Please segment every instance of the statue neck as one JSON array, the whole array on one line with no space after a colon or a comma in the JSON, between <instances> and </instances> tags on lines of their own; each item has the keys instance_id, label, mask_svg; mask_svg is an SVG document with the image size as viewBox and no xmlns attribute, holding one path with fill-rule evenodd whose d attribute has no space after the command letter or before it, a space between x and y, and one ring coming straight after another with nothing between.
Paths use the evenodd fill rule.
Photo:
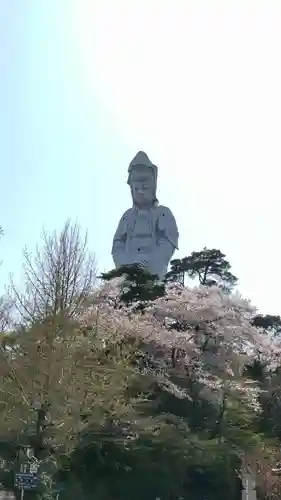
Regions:
<instances>
[{"instance_id":1,"label":"statue neck","mask_svg":"<svg viewBox=\"0 0 281 500\"><path fill-rule=\"evenodd\" d=\"M142 210L144 211L149 210L156 207L158 204L159 203L157 199L156 200L148 205L144 206L141 206L137 205L134 201L133 204L133 208L137 210Z\"/></svg>"}]
</instances>

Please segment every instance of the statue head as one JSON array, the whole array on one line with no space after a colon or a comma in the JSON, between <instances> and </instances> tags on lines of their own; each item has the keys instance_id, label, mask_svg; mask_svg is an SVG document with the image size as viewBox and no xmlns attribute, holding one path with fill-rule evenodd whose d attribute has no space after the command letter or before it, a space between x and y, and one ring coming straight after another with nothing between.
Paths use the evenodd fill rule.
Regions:
<instances>
[{"instance_id":1,"label":"statue head","mask_svg":"<svg viewBox=\"0 0 281 500\"><path fill-rule=\"evenodd\" d=\"M149 208L157 202L156 194L157 184L157 177L158 171L157 167L153 165L145 153L140 151L137 154L129 165L128 174L129 174L127 182L130 186L134 205L138 206L140 208Z\"/></svg>"}]
</instances>

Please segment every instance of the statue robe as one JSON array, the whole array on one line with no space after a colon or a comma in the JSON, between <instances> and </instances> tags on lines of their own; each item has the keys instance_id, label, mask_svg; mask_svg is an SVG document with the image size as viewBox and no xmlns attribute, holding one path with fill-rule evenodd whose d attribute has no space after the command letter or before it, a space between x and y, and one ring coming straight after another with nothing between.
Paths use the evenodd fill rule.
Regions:
<instances>
[{"instance_id":1,"label":"statue robe","mask_svg":"<svg viewBox=\"0 0 281 500\"><path fill-rule=\"evenodd\" d=\"M114 262L117 268L123 265L136 264L147 260L147 269L153 274L157 274L162 280L166 273L169 262L174 252L178 247L178 230L175 219L169 208L159 205L154 205L151 209L141 210L134 206L125 212L120 221L113 239L112 254Z\"/></svg>"}]
</instances>

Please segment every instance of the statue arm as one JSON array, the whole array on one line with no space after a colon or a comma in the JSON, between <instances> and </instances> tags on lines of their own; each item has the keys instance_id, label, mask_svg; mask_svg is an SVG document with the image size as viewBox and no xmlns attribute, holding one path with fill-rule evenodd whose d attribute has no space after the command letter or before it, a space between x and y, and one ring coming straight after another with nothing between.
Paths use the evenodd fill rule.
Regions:
<instances>
[{"instance_id":1,"label":"statue arm","mask_svg":"<svg viewBox=\"0 0 281 500\"><path fill-rule=\"evenodd\" d=\"M174 250L178 248L178 244L179 234L177 226L176 221L171 211L166 207L161 207L157 225L157 229L159 236L159 240L164 239L168 240L170 244L174 247Z\"/></svg>"},{"instance_id":2,"label":"statue arm","mask_svg":"<svg viewBox=\"0 0 281 500\"><path fill-rule=\"evenodd\" d=\"M125 264L124 254L125 252L125 243L120 240L116 239L113 241L112 250L112 255L114 263L116 267L117 268Z\"/></svg>"},{"instance_id":3,"label":"statue arm","mask_svg":"<svg viewBox=\"0 0 281 500\"><path fill-rule=\"evenodd\" d=\"M127 226L127 218L125 213L119 222L118 226L113 239L112 250L112 255L114 263L117 268L123 265L127 264L125 256L126 248Z\"/></svg>"},{"instance_id":4,"label":"statue arm","mask_svg":"<svg viewBox=\"0 0 281 500\"><path fill-rule=\"evenodd\" d=\"M172 213L168 208L164 207L160 207L160 212L157 224L157 245L155 251L151 257L150 267L154 274L162 275L160 274L163 273L163 269L166 272L167 267L176 249L178 249L178 243L179 235L177 225L174 217Z\"/></svg>"}]
</instances>

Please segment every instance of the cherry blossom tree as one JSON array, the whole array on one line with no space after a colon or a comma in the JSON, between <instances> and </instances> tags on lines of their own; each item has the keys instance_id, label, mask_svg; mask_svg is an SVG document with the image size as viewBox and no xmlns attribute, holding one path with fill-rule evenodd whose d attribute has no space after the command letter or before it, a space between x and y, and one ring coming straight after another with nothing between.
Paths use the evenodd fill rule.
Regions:
<instances>
[{"instance_id":1,"label":"cherry blossom tree","mask_svg":"<svg viewBox=\"0 0 281 500\"><path fill-rule=\"evenodd\" d=\"M257 386L251 381L247 381L243 376L244 367L252 361L258 352L271 361L280 355L280 347L262 334L260 330L252 325L252 319L256 312L254 307L237 293L232 295L226 294L218 287L203 287L187 288L171 285L165 296L154 301L146 308L145 313L137 314L133 308L118 308L118 302L120 294L119 279L105 287L95 295L92 306L85 310L81 318L82 323L93 324L99 319L99 324L107 324L106 331L113 333L118 324L118 330L123 332L123 339L133 337L145 345L154 356L161 359L162 375L170 380L170 370L175 369L183 375L192 376L202 387L202 392L215 398L226 385L233 393L238 394L251 406L257 409Z\"/></svg>"},{"instance_id":2,"label":"cherry blossom tree","mask_svg":"<svg viewBox=\"0 0 281 500\"><path fill-rule=\"evenodd\" d=\"M253 319L256 314L255 308L238 294L226 294L219 286L187 288L180 285L172 285L168 287L164 296L148 304L143 312L137 313L136 304L126 308L120 306L120 300L123 283L120 278L109 283L95 295L92 305L84 311L80 318L82 327L92 329L94 325L99 324L99 334L106 352L110 353L113 332L115 343L121 345L133 340L137 347L139 367L142 374L153 380L161 394L168 394L175 400L187 402L188 412L186 418L190 430L192 430L192 418L199 404L202 414L202 408L209 408L209 414L216 417L211 419L203 412L201 423L205 419L210 420L204 427L204 435L211 443L215 440L226 446L223 452L227 454L230 450L237 450L239 457L252 454L251 450L259 451L259 460L261 465L266 447L254 430L254 422L260 413L260 387L258 383L247 376L247 368L258 358L266 361L267 365L273 368L280 362L280 344L263 334L260 328L254 326ZM183 419L175 418L179 426ZM194 428L199 429L197 420ZM170 405L169 413L174 411ZM239 459L242 468L244 462Z\"/></svg>"},{"instance_id":3,"label":"cherry blossom tree","mask_svg":"<svg viewBox=\"0 0 281 500\"><path fill-rule=\"evenodd\" d=\"M90 300L81 307L75 317L53 316L15 332L1 353L0 363L6 367L6 372L0 378L1 402L1 416L0 435L24 436L32 445L38 458L47 453L55 456L70 455L85 436L88 448L90 440L104 442L105 436L118 446L122 443L122 453L139 453L140 442L162 442L164 449L176 447L175 456L187 457L184 468L195 463L208 465L215 455L229 458L235 456L236 465L243 466L242 455L252 456L250 451L260 449L260 457L264 456L262 439L253 429L253 423L260 411L260 385L246 375L246 368L259 356L273 367L280 358L280 346L255 327L252 320L256 313L255 308L238 294L226 294L218 287L204 287L186 288L180 285L168 285L164 296L148 303L145 310L138 310L135 303L126 307L121 302L123 279L119 278L109 282L92 294ZM179 496L181 480L179 475L178 483L173 485L173 493ZM185 413L175 410L175 402L184 404ZM38 430L38 411L43 409L45 413ZM168 401L168 410L155 410L155 404L158 409ZM142 456L148 456L146 450Z\"/></svg>"}]
</instances>

